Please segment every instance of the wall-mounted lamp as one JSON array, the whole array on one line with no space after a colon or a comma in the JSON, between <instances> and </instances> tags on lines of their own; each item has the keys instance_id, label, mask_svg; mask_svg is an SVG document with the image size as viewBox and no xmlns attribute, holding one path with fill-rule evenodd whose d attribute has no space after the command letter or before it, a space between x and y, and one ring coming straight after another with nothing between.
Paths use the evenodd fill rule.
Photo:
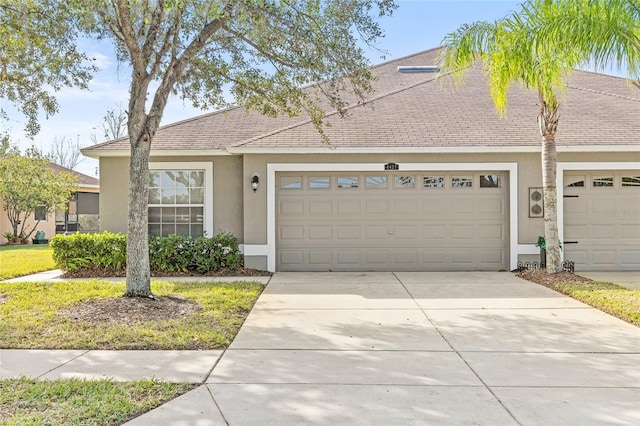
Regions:
<instances>
[{"instance_id":1,"label":"wall-mounted lamp","mask_svg":"<svg viewBox=\"0 0 640 426\"><path fill-rule=\"evenodd\" d=\"M251 186L254 192L258 189L259 183L259 175L257 174L253 174L251 180Z\"/></svg>"}]
</instances>

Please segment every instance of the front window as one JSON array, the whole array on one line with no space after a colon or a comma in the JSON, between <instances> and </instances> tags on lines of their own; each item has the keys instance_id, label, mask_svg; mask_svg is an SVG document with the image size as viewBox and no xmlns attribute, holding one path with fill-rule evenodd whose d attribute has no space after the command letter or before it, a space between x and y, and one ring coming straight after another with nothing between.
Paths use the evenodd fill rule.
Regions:
<instances>
[{"instance_id":1,"label":"front window","mask_svg":"<svg viewBox=\"0 0 640 426\"><path fill-rule=\"evenodd\" d=\"M180 235L198 237L203 235L205 190L204 183L205 174L204 170L152 170L149 177L149 235L156 236Z\"/></svg>"},{"instance_id":2,"label":"front window","mask_svg":"<svg viewBox=\"0 0 640 426\"><path fill-rule=\"evenodd\" d=\"M47 219L47 211L46 206L43 205L41 206L36 207L35 212L34 210L35 221L46 221Z\"/></svg>"}]
</instances>

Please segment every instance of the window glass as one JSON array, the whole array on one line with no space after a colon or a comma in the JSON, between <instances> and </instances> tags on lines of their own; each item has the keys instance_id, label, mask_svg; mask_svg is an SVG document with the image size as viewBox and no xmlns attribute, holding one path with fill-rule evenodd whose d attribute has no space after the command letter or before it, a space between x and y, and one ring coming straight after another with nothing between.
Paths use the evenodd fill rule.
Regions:
<instances>
[{"instance_id":1,"label":"window glass","mask_svg":"<svg viewBox=\"0 0 640 426\"><path fill-rule=\"evenodd\" d=\"M640 176L623 176L621 180L621 183L623 187L636 187L636 188L640 187Z\"/></svg>"},{"instance_id":2,"label":"window glass","mask_svg":"<svg viewBox=\"0 0 640 426\"><path fill-rule=\"evenodd\" d=\"M442 176L424 176L423 179L423 186L426 188L443 188L444 186L444 177Z\"/></svg>"},{"instance_id":3,"label":"window glass","mask_svg":"<svg viewBox=\"0 0 640 426\"><path fill-rule=\"evenodd\" d=\"M330 177L310 177L309 180L309 188L312 189L325 189L330 188Z\"/></svg>"},{"instance_id":4,"label":"window glass","mask_svg":"<svg viewBox=\"0 0 640 426\"><path fill-rule=\"evenodd\" d=\"M46 221L47 217L46 206L42 205L44 206L37 206L34 212L35 220L38 221Z\"/></svg>"},{"instance_id":5,"label":"window glass","mask_svg":"<svg viewBox=\"0 0 640 426\"><path fill-rule=\"evenodd\" d=\"M451 187L454 188L463 188L472 187L473 180L472 176L456 176L451 178Z\"/></svg>"},{"instance_id":6,"label":"window glass","mask_svg":"<svg viewBox=\"0 0 640 426\"><path fill-rule=\"evenodd\" d=\"M154 170L149 173L150 182L149 205L149 234L155 236L167 236L172 234L198 237L203 235L204 191L204 170Z\"/></svg>"},{"instance_id":7,"label":"window glass","mask_svg":"<svg viewBox=\"0 0 640 426\"><path fill-rule=\"evenodd\" d=\"M613 187L613 177L611 176L599 177L594 176L592 182L593 187Z\"/></svg>"},{"instance_id":8,"label":"window glass","mask_svg":"<svg viewBox=\"0 0 640 426\"><path fill-rule=\"evenodd\" d=\"M490 174L492 175L487 174L489 175L480 175L480 188L500 188L501 186L501 176L496 174Z\"/></svg>"},{"instance_id":9,"label":"window glass","mask_svg":"<svg viewBox=\"0 0 640 426\"><path fill-rule=\"evenodd\" d=\"M397 188L415 188L415 176L394 176L394 187Z\"/></svg>"},{"instance_id":10,"label":"window glass","mask_svg":"<svg viewBox=\"0 0 640 426\"><path fill-rule=\"evenodd\" d=\"M299 176L292 177L290 176L282 176L280 179L280 188L283 189L301 189L302 187L302 178Z\"/></svg>"},{"instance_id":11,"label":"window glass","mask_svg":"<svg viewBox=\"0 0 640 426\"><path fill-rule=\"evenodd\" d=\"M388 184L387 180L387 176L367 176L366 179L366 188L374 189L376 188L380 189L387 188Z\"/></svg>"},{"instance_id":12,"label":"window glass","mask_svg":"<svg viewBox=\"0 0 640 426\"><path fill-rule=\"evenodd\" d=\"M337 182L338 188L357 188L358 186L358 177L356 176L342 176L337 178Z\"/></svg>"},{"instance_id":13,"label":"window glass","mask_svg":"<svg viewBox=\"0 0 640 426\"><path fill-rule=\"evenodd\" d=\"M584 187L585 185L585 177L583 176L568 176L566 177L565 178L565 187Z\"/></svg>"}]
</instances>

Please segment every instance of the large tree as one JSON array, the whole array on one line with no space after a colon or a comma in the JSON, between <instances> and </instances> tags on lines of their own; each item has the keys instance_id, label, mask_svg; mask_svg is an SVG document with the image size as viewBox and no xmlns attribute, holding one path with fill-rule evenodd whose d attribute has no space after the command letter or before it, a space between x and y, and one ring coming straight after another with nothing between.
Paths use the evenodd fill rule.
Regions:
<instances>
[{"instance_id":1,"label":"large tree","mask_svg":"<svg viewBox=\"0 0 640 426\"><path fill-rule=\"evenodd\" d=\"M75 36L77 32L73 24L73 11L62 6L58 0L0 0L0 70L0 97L13 103L27 118L25 129L28 135L34 135L39 131L38 116L42 110L48 116L58 111L58 105L53 93L65 87L75 86L87 88L91 75L96 69L86 55L79 51ZM5 112L0 108L0 114Z\"/></svg>"},{"instance_id":2,"label":"large tree","mask_svg":"<svg viewBox=\"0 0 640 426\"><path fill-rule=\"evenodd\" d=\"M77 179L73 174L65 172L55 173L49 165L49 161L36 149L32 147L23 156L16 149L9 149L0 155L0 197L3 201L3 207L11 225L15 237L29 238L36 228L41 219L33 217L36 210L42 215L47 215L66 208L66 204L72 193L77 190Z\"/></svg>"},{"instance_id":3,"label":"large tree","mask_svg":"<svg viewBox=\"0 0 640 426\"><path fill-rule=\"evenodd\" d=\"M489 78L490 92L498 111L503 115L507 109L508 90L514 82L537 92L539 105L538 126L542 141L541 157L545 213L544 218L547 259L547 271L553 273L561 271L561 249L558 235L556 175L557 171L557 157L555 137L560 117L558 94L562 89L566 77L575 66L586 63L590 60L600 67L608 65L613 61L619 64L626 58L637 58L637 52L631 52L629 48L637 45L638 25L636 0L533 0L524 4L521 9L494 23L478 22L461 26L456 32L448 34L443 41L444 50L441 58L443 71L452 73L457 83L463 81L465 70L478 61L482 61L484 69ZM628 67L631 73L637 72L638 66L637 62ZM635 19L630 14L628 6L635 4ZM589 33L602 33L597 37L590 38ZM621 41L626 38L627 44Z\"/></svg>"},{"instance_id":4,"label":"large tree","mask_svg":"<svg viewBox=\"0 0 640 426\"><path fill-rule=\"evenodd\" d=\"M126 296L150 296L147 217L149 156L169 95L176 92L191 100L197 108L215 108L225 105L225 93L227 89L238 103L267 115L307 113L318 129L322 129L323 101L326 107L343 111L348 104L345 95L352 92L359 101L371 92L371 75L358 39L370 44L383 33L376 21L377 16L391 13L395 6L392 0L291 0L287 1L261 0L206 1L202 0L67 0L63 6L79 12L78 26L89 36L112 40L119 60L131 67L130 99L128 105L128 134L131 145Z\"/></svg>"}]
</instances>

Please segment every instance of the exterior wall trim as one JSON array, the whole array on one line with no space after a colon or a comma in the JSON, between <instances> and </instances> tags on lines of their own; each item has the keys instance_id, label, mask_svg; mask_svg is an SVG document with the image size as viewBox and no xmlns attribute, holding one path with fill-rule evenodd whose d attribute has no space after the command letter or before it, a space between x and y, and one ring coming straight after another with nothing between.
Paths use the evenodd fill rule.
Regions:
<instances>
[{"instance_id":1,"label":"exterior wall trim","mask_svg":"<svg viewBox=\"0 0 640 426\"><path fill-rule=\"evenodd\" d=\"M204 219L203 228L206 234L213 235L214 230L213 205L214 199L213 188L213 162L149 162L149 170L176 169L174 170L197 169L201 169L205 170L205 186Z\"/></svg>"},{"instance_id":2,"label":"exterior wall trim","mask_svg":"<svg viewBox=\"0 0 640 426\"><path fill-rule=\"evenodd\" d=\"M587 171L600 170L640 170L640 162L558 162L557 165L556 186L557 190L557 200L564 200L564 172L574 170L583 170ZM564 236L564 203L559 201L557 202L558 225L559 240L563 242ZM563 258L565 252L561 251Z\"/></svg>"},{"instance_id":3,"label":"exterior wall trim","mask_svg":"<svg viewBox=\"0 0 640 426\"><path fill-rule=\"evenodd\" d=\"M509 261L510 269L516 269L519 254L528 254L531 245L518 245L518 164L514 162L505 162L503 163L399 163L399 169L403 171L443 171L468 170L507 171L509 175ZM276 266L276 181L275 176L277 172L295 171L300 172L311 172L360 171L384 171L384 163L267 163L267 269L271 272L275 272Z\"/></svg>"}]
</instances>

